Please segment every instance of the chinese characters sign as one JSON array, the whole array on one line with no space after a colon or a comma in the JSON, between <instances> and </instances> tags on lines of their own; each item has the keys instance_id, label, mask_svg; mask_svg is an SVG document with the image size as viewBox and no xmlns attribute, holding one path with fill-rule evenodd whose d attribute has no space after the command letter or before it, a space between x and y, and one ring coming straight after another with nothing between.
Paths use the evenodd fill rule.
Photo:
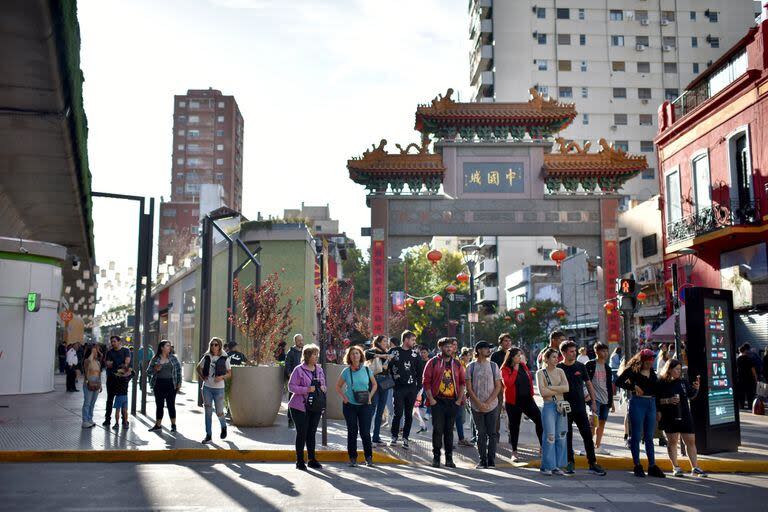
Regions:
<instances>
[{"instance_id":1,"label":"chinese characters sign","mask_svg":"<svg viewBox=\"0 0 768 512\"><path fill-rule=\"evenodd\" d=\"M372 245L371 266L371 299L372 297L371 311L372 335L379 335L385 333L385 311L387 300L386 266L387 264L385 242L381 240L374 240Z\"/></svg>"},{"instance_id":2,"label":"chinese characters sign","mask_svg":"<svg viewBox=\"0 0 768 512\"><path fill-rule=\"evenodd\" d=\"M480 163L464 162L463 167L463 192L469 192L524 193L524 167L522 162L502 163Z\"/></svg>"},{"instance_id":3,"label":"chinese characters sign","mask_svg":"<svg viewBox=\"0 0 768 512\"><path fill-rule=\"evenodd\" d=\"M615 284L619 276L617 216L618 200L614 199L601 200L601 217L603 225L602 234L602 252L605 290L605 301L615 299L617 294ZM610 343L620 343L621 323L618 314L614 313L606 315L606 340Z\"/></svg>"}]
</instances>

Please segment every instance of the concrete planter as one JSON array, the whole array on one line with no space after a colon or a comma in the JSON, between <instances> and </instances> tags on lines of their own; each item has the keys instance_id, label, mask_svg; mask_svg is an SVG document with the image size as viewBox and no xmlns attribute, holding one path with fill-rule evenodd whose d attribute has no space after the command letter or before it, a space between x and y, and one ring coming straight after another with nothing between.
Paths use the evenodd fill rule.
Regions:
<instances>
[{"instance_id":1,"label":"concrete planter","mask_svg":"<svg viewBox=\"0 0 768 512\"><path fill-rule=\"evenodd\" d=\"M327 363L323 366L326 379L327 391L326 415L328 419L340 420L344 419L342 407L343 403L335 389L336 383L346 365Z\"/></svg>"},{"instance_id":2,"label":"concrete planter","mask_svg":"<svg viewBox=\"0 0 768 512\"><path fill-rule=\"evenodd\" d=\"M230 409L233 423L239 427L260 427L271 426L275 423L281 405L283 381L283 368L279 366L232 366L232 374L230 400Z\"/></svg>"},{"instance_id":3,"label":"concrete planter","mask_svg":"<svg viewBox=\"0 0 768 512\"><path fill-rule=\"evenodd\" d=\"M182 363L182 379L187 382L194 382L196 377L195 373L195 369L196 363Z\"/></svg>"}]
</instances>

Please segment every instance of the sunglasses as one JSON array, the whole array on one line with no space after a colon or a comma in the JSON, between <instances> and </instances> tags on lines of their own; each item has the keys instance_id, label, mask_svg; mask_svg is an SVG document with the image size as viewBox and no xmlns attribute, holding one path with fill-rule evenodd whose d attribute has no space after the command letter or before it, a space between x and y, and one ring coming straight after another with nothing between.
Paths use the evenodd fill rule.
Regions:
<instances>
[{"instance_id":1,"label":"sunglasses","mask_svg":"<svg viewBox=\"0 0 768 512\"><path fill-rule=\"evenodd\" d=\"M219 347L222 345L215 343L210 346L214 347Z\"/></svg>"}]
</instances>

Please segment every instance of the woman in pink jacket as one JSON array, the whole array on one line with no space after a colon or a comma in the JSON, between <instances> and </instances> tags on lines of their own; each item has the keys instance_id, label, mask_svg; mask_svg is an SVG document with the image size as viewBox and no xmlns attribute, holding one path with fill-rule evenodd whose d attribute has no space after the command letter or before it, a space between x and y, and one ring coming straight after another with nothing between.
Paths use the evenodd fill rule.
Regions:
<instances>
[{"instance_id":1,"label":"woman in pink jacket","mask_svg":"<svg viewBox=\"0 0 768 512\"><path fill-rule=\"evenodd\" d=\"M324 403L324 396L327 390L325 377L322 367L318 364L319 352L318 345L309 344L303 347L302 355L303 363L294 369L289 379L288 388L292 395L288 405L296 430L296 468L306 471L308 467L316 469L323 467L315 458L315 441L317 428L322 414L322 408L318 409L318 400ZM304 450L306 444L308 455L308 463L304 463ZM322 397L317 393L318 388L322 393Z\"/></svg>"}]
</instances>

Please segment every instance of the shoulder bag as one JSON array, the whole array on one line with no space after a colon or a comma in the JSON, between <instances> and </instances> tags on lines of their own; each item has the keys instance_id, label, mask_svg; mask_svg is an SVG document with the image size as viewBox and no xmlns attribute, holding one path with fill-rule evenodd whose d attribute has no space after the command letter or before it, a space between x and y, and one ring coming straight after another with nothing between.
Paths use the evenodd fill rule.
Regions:
<instances>
[{"instance_id":1,"label":"shoulder bag","mask_svg":"<svg viewBox=\"0 0 768 512\"><path fill-rule=\"evenodd\" d=\"M305 370L302 370L306 373L311 376L312 380L310 386L314 386L315 390L309 393L308 394L305 400L305 407L307 412L323 412L326 407L326 395L321 388L321 383L317 376L316 370L311 373L311 374Z\"/></svg>"},{"instance_id":2,"label":"shoulder bag","mask_svg":"<svg viewBox=\"0 0 768 512\"><path fill-rule=\"evenodd\" d=\"M556 396L553 396L552 399L556 404L557 412L561 415L565 416L571 412L571 408L570 403L565 400L557 400ZM551 387L552 385L550 378L546 369L542 369L543 372L548 385Z\"/></svg>"},{"instance_id":3,"label":"shoulder bag","mask_svg":"<svg viewBox=\"0 0 768 512\"><path fill-rule=\"evenodd\" d=\"M366 375L369 381L368 384L368 390L362 391L354 391L354 372L349 366L350 376L350 380L352 388L352 393L354 397L355 402L360 405L367 405L370 400L370 371L368 367L366 367Z\"/></svg>"}]
</instances>

